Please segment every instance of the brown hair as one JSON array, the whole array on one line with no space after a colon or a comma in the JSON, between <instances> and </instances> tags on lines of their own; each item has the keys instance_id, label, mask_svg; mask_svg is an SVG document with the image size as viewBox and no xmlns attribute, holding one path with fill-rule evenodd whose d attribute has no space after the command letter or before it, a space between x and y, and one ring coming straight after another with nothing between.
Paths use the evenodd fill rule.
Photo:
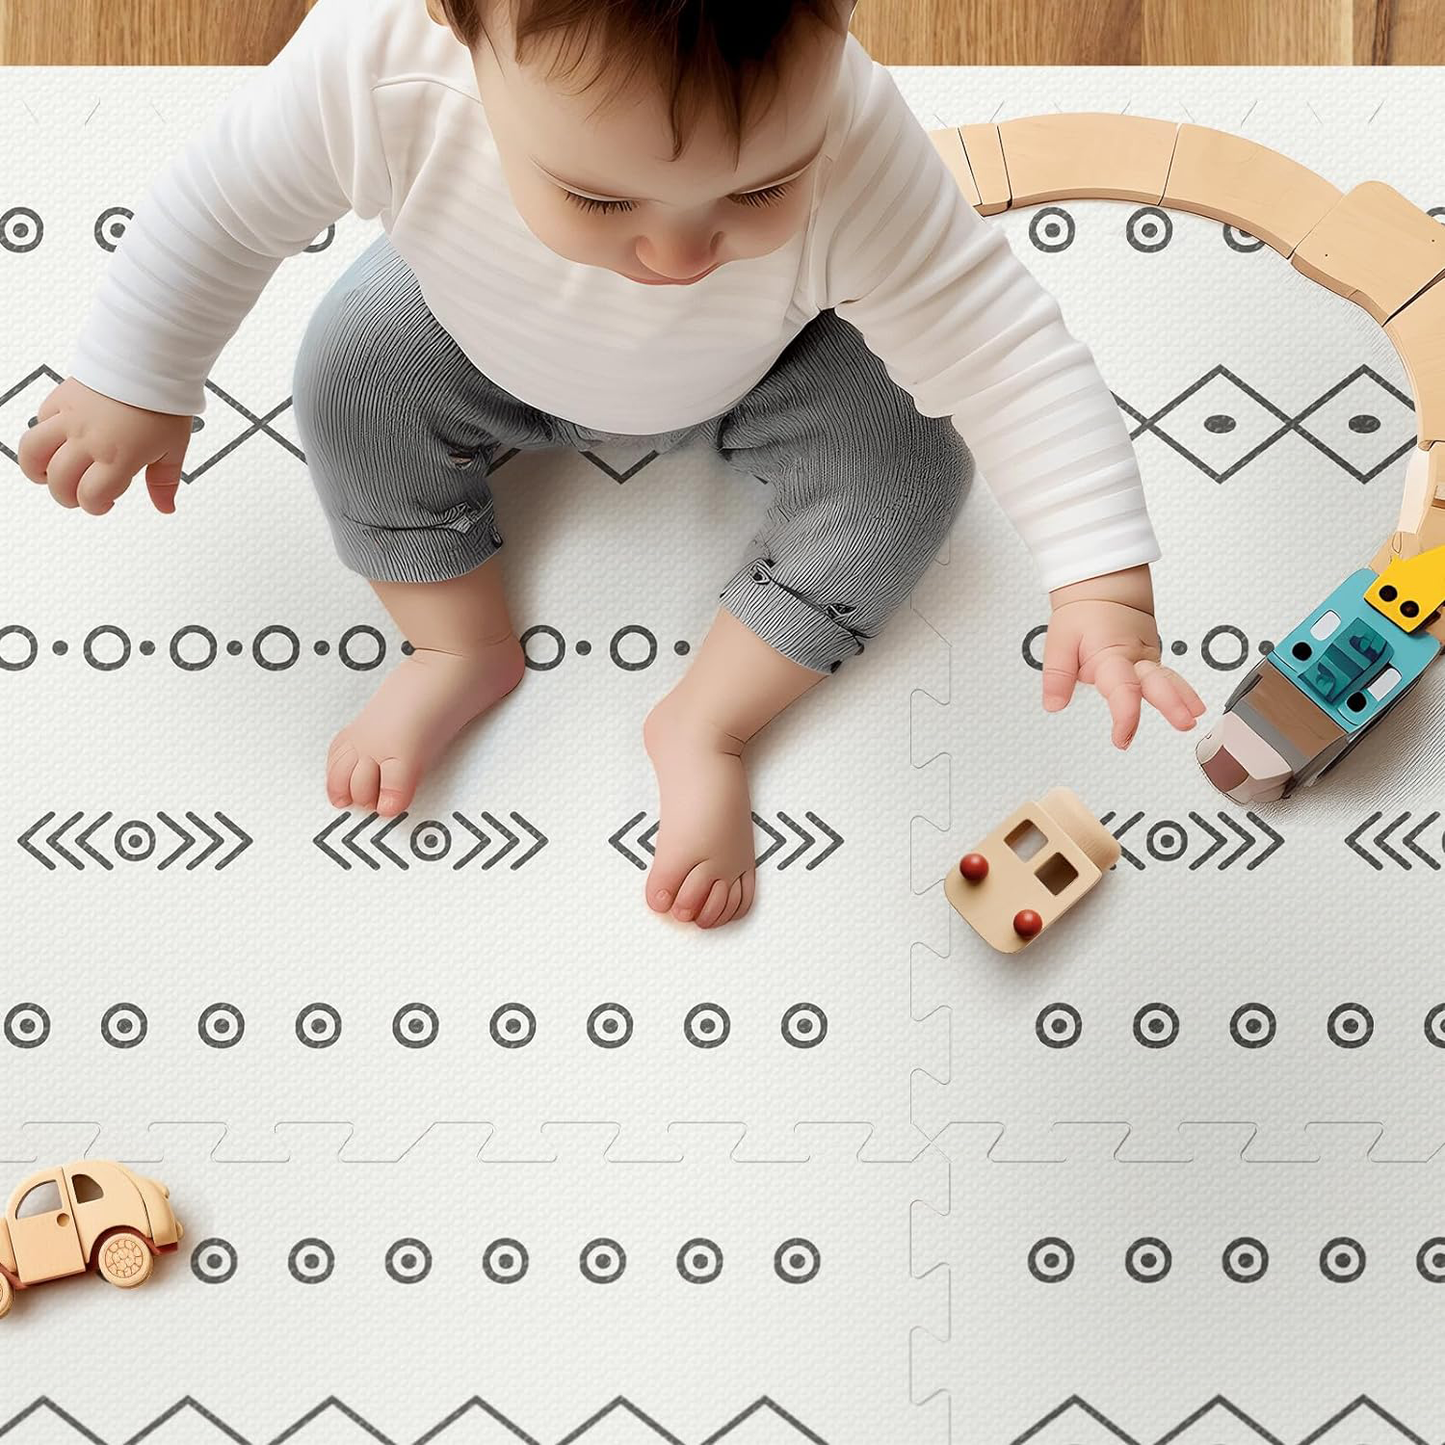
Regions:
<instances>
[{"instance_id":1,"label":"brown hair","mask_svg":"<svg viewBox=\"0 0 1445 1445\"><path fill-rule=\"evenodd\" d=\"M816 21L845 34L851 14L850 0L507 0L511 7L517 64L525 63L532 41L553 36L561 40L544 72L550 80L575 75L589 51L595 56L591 74L576 92L586 91L615 63L618 70L599 105L624 92L640 67L647 67L668 101L675 160L685 147L687 131L703 107L720 116L734 147L740 149L742 133L761 83L775 93L780 76L783 49L799 38L800 22ZM452 28L470 49L486 35L486 14L495 0L438 0Z\"/></svg>"}]
</instances>

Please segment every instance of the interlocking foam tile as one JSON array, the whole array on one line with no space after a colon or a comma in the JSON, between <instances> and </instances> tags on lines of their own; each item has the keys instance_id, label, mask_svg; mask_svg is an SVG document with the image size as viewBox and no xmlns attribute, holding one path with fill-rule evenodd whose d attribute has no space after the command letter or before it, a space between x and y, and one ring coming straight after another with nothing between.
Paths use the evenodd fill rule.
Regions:
<instances>
[{"instance_id":1,"label":"interlocking foam tile","mask_svg":"<svg viewBox=\"0 0 1445 1445\"><path fill-rule=\"evenodd\" d=\"M325 745L394 661L401 642L365 585L335 561L289 410L290 367L312 307L376 232L347 218L284 266L212 373L176 516L158 517L137 491L103 521L57 508L12 467L0 642L9 761L0 790L8 932L0 975L1 1156L11 1179L89 1152L166 1178L188 1234L139 1293L79 1280L23 1294L4 1324L0 1435L10 1440L707 1442L1069 1440L1412 1439L1443 1430L1432 1394L1440 1122L1432 1100L1437 954L1416 925L1445 858L1439 765L1426 741L1443 708L1433 679L1320 787L1274 808L1221 807L1181 739L1152 719L1126 756L1111 751L1097 698L1049 718L1036 705L1042 600L1023 552L980 485L929 576L880 640L766 733L753 752L760 902L744 923L708 934L663 923L641 901L657 799L638 733L648 707L682 671L767 500L764 490L700 452L517 455L493 478L530 675L440 766L398 824L330 810L321 783ZM1243 236L1196 218L1093 201L994 217L1093 348L1131 423L1167 558L1157 575L1163 634L1216 710L1243 666L1391 530L1412 422L1402 371L1372 321ZM130 206L243 71L9 71L0 95L13 146L0 443L12 447L54 382ZM1423 73L907 70L897 77L925 126L1065 109L1124 109L1240 130L1346 184L1378 175L1424 206L1443 202ZM1018 801L1060 781L1076 788L1121 837L1121 864L1061 927L1018 960L989 954L942 900L943 872ZM1225 1247L1248 1238L1269 1250L1264 1279L1231 1280ZM157 1340L141 1370L88 1369L122 1338Z\"/></svg>"},{"instance_id":2,"label":"interlocking foam tile","mask_svg":"<svg viewBox=\"0 0 1445 1445\"><path fill-rule=\"evenodd\" d=\"M947 691L915 699L913 755L948 769L949 807L913 825L912 889L937 907L913 954L914 1015L949 1029L949 1072L915 1076L914 1120L953 1160L950 1211L915 1215L916 1269L950 1275L951 1331L945 1344L917 1336L915 1393L949 1408L953 1440L1408 1439L1440 1437L1445 1409L1426 1358L1445 1338L1432 1310L1444 1122L1432 1101L1444 1043L1438 945L1427 925L1444 857L1440 679L1431 678L1327 778L1283 802L1244 811L1213 791L1195 765L1193 742L1149 717L1127 754L1109 747L1105 707L1093 694L1051 717L1037 705L1044 608L995 506L975 506L913 601L949 645ZM1165 558L1156 571L1159 621L1169 658L1196 683L1214 717L1244 670L1393 531L1414 420L1403 370L1376 323L1246 236L1199 217L1092 199L992 216L1091 346L1131 426ZM1376 176L1441 215L1445 193L1422 77L1304 70L1177 72L906 73L905 89L941 123L1083 109L1124 109L1231 129L1305 162L1343 188ZM1124 856L1078 908L1020 957L991 953L942 899L940 880L1003 816L1056 783L1073 787L1119 838ZM1231 1239L1256 1236L1269 1250L1269 1277L1244 1288L1221 1264ZM1138 1239L1161 1239L1175 1264L1158 1283L1130 1276L1128 1253ZM1354 1280L1321 1251L1335 1237L1354 1239L1369 1267ZM1031 1251L1050 1238L1065 1242L1051 1248L1057 1281L1030 1274ZM1360 1395L1372 1405L1335 1419Z\"/></svg>"},{"instance_id":3,"label":"interlocking foam tile","mask_svg":"<svg viewBox=\"0 0 1445 1445\"><path fill-rule=\"evenodd\" d=\"M912 1122L912 1072L947 1073L946 1032L912 1017L909 954L934 905L910 891L909 821L946 807L943 773L913 764L912 694L939 690L948 647L912 609L750 750L760 872L754 913L711 934L656 918L641 894L658 813L641 720L687 665L768 503L765 487L701 451L521 454L495 470L511 595L532 665L523 685L456 746L397 823L332 810L322 787L326 746L396 660L401 641L365 583L336 562L289 411L293 358L314 305L376 231L347 218L286 264L215 367L174 517L154 514L138 484L104 520L58 508L14 466L13 447L58 377L99 275L150 178L244 71L8 71L0 98L17 145L4 238L9 313L0 378L6 530L16 540L0 592L0 675L11 760L0 788L7 929L0 983L3 1192L40 1167L85 1155L119 1158L169 1182L187 1236L143 1291L120 1293L91 1280L24 1292L4 1325L0 1433L16 1438L392 1440L783 1441L944 1438L944 1416L911 1403L910 1331L948 1327L942 1281L913 1278L908 1215L916 1198L943 1204L944 1160ZM125 1383L82 1362L122 1337L156 1342Z\"/></svg>"},{"instance_id":4,"label":"interlocking foam tile","mask_svg":"<svg viewBox=\"0 0 1445 1445\"><path fill-rule=\"evenodd\" d=\"M953 1124L935 1141L951 1163L951 1209L941 1217L922 1205L915 1212L915 1268L951 1272L952 1326L947 1340L917 1339L915 1359L923 1392L943 1381L1008 1380L1008 1389L952 1388L952 1438L1092 1442L1096 1440L1420 1439L1352 1423L1335 1434L1314 1434L1369 1387L1408 1425L1429 1430L1439 1406L1432 1290L1445 1268L1438 1210L1442 1165L1382 1166L1343 1139L1311 1163L1252 1163L1243 1152L1251 1126L1213 1123L1186 1126L1191 1157L1182 1163L1121 1164L1118 1149L1128 1125L1071 1125L1060 1162L1007 1163L989 1154L990 1129Z\"/></svg>"},{"instance_id":5,"label":"interlocking foam tile","mask_svg":"<svg viewBox=\"0 0 1445 1445\"><path fill-rule=\"evenodd\" d=\"M30 1372L73 1340L79 1311L91 1336L135 1329L139 1310L163 1311L165 1361L134 1379L123 1400L89 1394L82 1379L57 1379L48 1393L88 1426L128 1439L186 1393L249 1440L272 1440L331 1395L390 1439L414 1440L475 1393L528 1438L556 1442L621 1396L627 1403L582 1439L653 1440L632 1412L654 1419L670 1439L705 1439L763 1399L774 1402L735 1427L741 1442L840 1438L839 1397L847 1400L850 1424L875 1439L893 1438L905 1413L910 1324L931 1315L938 1331L947 1323L933 1285L911 1278L906 1219L920 1192L944 1205L947 1160L933 1148L912 1162L860 1163L866 1125L802 1126L804 1163L740 1163L731 1155L742 1126L679 1126L680 1162L617 1165L604 1157L610 1125L549 1125L550 1164L482 1162L473 1130L439 1125L401 1162L352 1164L340 1156L344 1125L285 1125L285 1163L217 1164L204 1138L172 1138L163 1169L188 1228L182 1255L136 1298L89 1281L30 1292L16 1303L15 1347ZM348 1438L345 1413L331 1411L297 1433L302 1440ZM489 1416L475 1412L448 1428L471 1440ZM261 1392L241 1360L266 1361L268 1388Z\"/></svg>"}]
</instances>

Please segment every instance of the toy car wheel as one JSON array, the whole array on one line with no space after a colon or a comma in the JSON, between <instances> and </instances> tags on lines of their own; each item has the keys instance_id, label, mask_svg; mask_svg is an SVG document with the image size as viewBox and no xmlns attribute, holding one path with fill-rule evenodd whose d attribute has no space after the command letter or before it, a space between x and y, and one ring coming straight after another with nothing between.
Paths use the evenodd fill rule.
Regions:
<instances>
[{"instance_id":1,"label":"toy car wheel","mask_svg":"<svg viewBox=\"0 0 1445 1445\"><path fill-rule=\"evenodd\" d=\"M150 1275L153 1265L153 1257L144 1239L133 1231L123 1230L110 1236L101 1243L97 1259L98 1271L107 1282L119 1288L133 1288L145 1282Z\"/></svg>"},{"instance_id":2,"label":"toy car wheel","mask_svg":"<svg viewBox=\"0 0 1445 1445\"><path fill-rule=\"evenodd\" d=\"M9 1278L0 1273L0 1318L4 1317L9 1311L13 1302L14 1290Z\"/></svg>"}]
</instances>

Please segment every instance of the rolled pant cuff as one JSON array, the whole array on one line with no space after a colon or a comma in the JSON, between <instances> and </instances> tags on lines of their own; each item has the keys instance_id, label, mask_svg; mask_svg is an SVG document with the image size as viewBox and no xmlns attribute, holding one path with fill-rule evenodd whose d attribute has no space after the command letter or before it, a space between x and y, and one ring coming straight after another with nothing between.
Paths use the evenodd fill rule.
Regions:
<instances>
[{"instance_id":1,"label":"rolled pant cuff","mask_svg":"<svg viewBox=\"0 0 1445 1445\"><path fill-rule=\"evenodd\" d=\"M766 562L760 559L747 564L737 572L719 596L730 613L781 654L821 674L835 672L845 660L864 651L864 639L830 615L825 607L812 603L786 587L773 576Z\"/></svg>"},{"instance_id":2,"label":"rolled pant cuff","mask_svg":"<svg viewBox=\"0 0 1445 1445\"><path fill-rule=\"evenodd\" d=\"M458 508L458 517L434 526L391 528L363 522L334 513L327 516L336 550L344 566L374 581L425 583L449 580L471 572L502 546L491 505L481 509Z\"/></svg>"}]
</instances>

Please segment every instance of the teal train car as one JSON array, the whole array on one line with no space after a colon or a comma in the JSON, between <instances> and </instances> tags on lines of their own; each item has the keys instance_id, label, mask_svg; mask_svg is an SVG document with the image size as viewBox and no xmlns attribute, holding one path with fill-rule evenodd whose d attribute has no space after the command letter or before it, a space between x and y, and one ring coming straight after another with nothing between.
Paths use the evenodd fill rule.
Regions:
<instances>
[{"instance_id":1,"label":"teal train car","mask_svg":"<svg viewBox=\"0 0 1445 1445\"><path fill-rule=\"evenodd\" d=\"M1364 599L1380 578L1368 567L1350 575L1246 675L1227 701L1225 713L1199 743L1195 753L1210 782L1240 803L1267 802L1314 781L1341 760L1371 726L1415 684L1440 652L1440 642L1426 631L1408 632Z\"/></svg>"}]
</instances>

